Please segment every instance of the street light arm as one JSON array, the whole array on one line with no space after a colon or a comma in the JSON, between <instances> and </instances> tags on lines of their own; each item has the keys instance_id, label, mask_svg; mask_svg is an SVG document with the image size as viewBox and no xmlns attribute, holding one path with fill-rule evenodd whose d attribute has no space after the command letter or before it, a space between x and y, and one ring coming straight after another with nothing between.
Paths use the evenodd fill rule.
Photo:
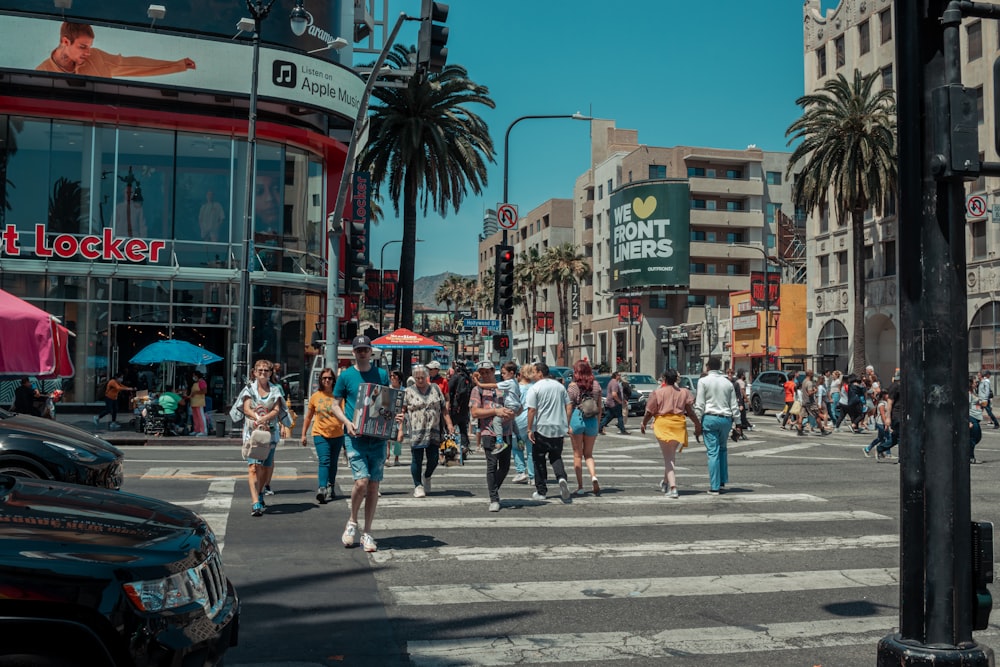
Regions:
<instances>
[{"instance_id":1,"label":"street light arm","mask_svg":"<svg viewBox=\"0 0 1000 667\"><path fill-rule=\"evenodd\" d=\"M522 121L530 119L570 119L592 121L593 117L585 116L578 112L573 114L554 114L532 115L525 115L517 118L509 124L505 132L504 143L503 185L503 197L504 203L507 203L508 197L508 160L509 138L512 128Z\"/></svg>"}]
</instances>

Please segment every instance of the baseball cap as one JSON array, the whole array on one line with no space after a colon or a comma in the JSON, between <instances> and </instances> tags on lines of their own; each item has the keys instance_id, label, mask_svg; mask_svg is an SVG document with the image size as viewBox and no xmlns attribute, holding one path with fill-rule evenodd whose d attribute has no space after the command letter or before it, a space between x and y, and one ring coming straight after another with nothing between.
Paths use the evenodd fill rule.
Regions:
<instances>
[{"instance_id":1,"label":"baseball cap","mask_svg":"<svg viewBox=\"0 0 1000 667\"><path fill-rule=\"evenodd\" d=\"M363 335L359 335L354 338L352 342L352 349L365 348L371 348L372 346L371 341L369 337Z\"/></svg>"},{"instance_id":2,"label":"baseball cap","mask_svg":"<svg viewBox=\"0 0 1000 667\"><path fill-rule=\"evenodd\" d=\"M477 369L494 369L494 366L491 360L484 360L477 364Z\"/></svg>"},{"instance_id":3,"label":"baseball cap","mask_svg":"<svg viewBox=\"0 0 1000 667\"><path fill-rule=\"evenodd\" d=\"M425 366L429 369L436 369L440 370L441 369L441 365L438 361L434 360L432 360Z\"/></svg>"}]
</instances>

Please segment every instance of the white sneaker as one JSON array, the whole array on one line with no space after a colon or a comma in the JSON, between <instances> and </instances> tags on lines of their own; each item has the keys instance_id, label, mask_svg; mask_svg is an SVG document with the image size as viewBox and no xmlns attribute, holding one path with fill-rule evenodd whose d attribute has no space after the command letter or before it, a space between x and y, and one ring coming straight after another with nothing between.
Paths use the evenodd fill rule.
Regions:
<instances>
[{"instance_id":1,"label":"white sneaker","mask_svg":"<svg viewBox=\"0 0 1000 667\"><path fill-rule=\"evenodd\" d=\"M674 499L678 499L679 495L678 491L676 487L674 487L665 495L669 498Z\"/></svg>"},{"instance_id":2,"label":"white sneaker","mask_svg":"<svg viewBox=\"0 0 1000 667\"><path fill-rule=\"evenodd\" d=\"M431 491L431 477L422 476L421 481L422 479L423 492L428 495Z\"/></svg>"},{"instance_id":3,"label":"white sneaker","mask_svg":"<svg viewBox=\"0 0 1000 667\"><path fill-rule=\"evenodd\" d=\"M498 455L504 451L508 448L508 444L504 441L498 441L495 445L492 451L494 455Z\"/></svg>"},{"instance_id":4,"label":"white sneaker","mask_svg":"<svg viewBox=\"0 0 1000 667\"><path fill-rule=\"evenodd\" d=\"M358 540L358 528L357 524L350 521L349 520L342 536L342 542L345 547L352 547L356 545Z\"/></svg>"},{"instance_id":5,"label":"white sneaker","mask_svg":"<svg viewBox=\"0 0 1000 667\"><path fill-rule=\"evenodd\" d=\"M418 486L414 488L413 497L416 498L423 498L427 495L423 486Z\"/></svg>"},{"instance_id":6,"label":"white sneaker","mask_svg":"<svg viewBox=\"0 0 1000 667\"><path fill-rule=\"evenodd\" d=\"M491 502L489 506L489 511L492 512L499 512L501 507L499 502Z\"/></svg>"},{"instance_id":7,"label":"white sneaker","mask_svg":"<svg viewBox=\"0 0 1000 667\"><path fill-rule=\"evenodd\" d=\"M361 538L361 544L365 552L376 552L378 548L375 540L368 534L364 533Z\"/></svg>"},{"instance_id":8,"label":"white sneaker","mask_svg":"<svg viewBox=\"0 0 1000 667\"><path fill-rule=\"evenodd\" d=\"M662 479L659 483L659 490L664 493L667 493L668 491L667 483L663 480Z\"/></svg>"},{"instance_id":9,"label":"white sneaker","mask_svg":"<svg viewBox=\"0 0 1000 667\"><path fill-rule=\"evenodd\" d=\"M547 499L546 496L541 494L536 491L532 495L532 499L538 501L544 501Z\"/></svg>"},{"instance_id":10,"label":"white sneaker","mask_svg":"<svg viewBox=\"0 0 1000 667\"><path fill-rule=\"evenodd\" d=\"M519 484L526 484L528 481L528 475L525 473L520 473L513 478L512 482Z\"/></svg>"},{"instance_id":11,"label":"white sneaker","mask_svg":"<svg viewBox=\"0 0 1000 667\"><path fill-rule=\"evenodd\" d=\"M558 482L561 496L564 501L570 501L571 495L569 488L568 483L566 479L559 479Z\"/></svg>"}]
</instances>

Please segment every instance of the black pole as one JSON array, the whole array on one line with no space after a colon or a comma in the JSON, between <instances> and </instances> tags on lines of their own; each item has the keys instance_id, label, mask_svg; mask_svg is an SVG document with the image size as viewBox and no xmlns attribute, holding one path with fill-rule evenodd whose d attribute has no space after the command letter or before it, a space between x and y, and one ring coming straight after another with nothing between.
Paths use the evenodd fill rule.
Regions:
<instances>
[{"instance_id":1,"label":"black pole","mask_svg":"<svg viewBox=\"0 0 1000 667\"><path fill-rule=\"evenodd\" d=\"M954 124L932 102L934 91L961 82L958 37L961 15L956 3L928 0L895 3L898 82L899 211L897 227L900 257L918 260L899 262L900 325L903 415L900 442L900 632L884 637L878 644L877 666L933 665L975 667L992 665L992 651L972 640L972 579L969 460L966 393L968 368L965 269L964 187L961 174L938 180L944 147Z\"/></svg>"}]
</instances>

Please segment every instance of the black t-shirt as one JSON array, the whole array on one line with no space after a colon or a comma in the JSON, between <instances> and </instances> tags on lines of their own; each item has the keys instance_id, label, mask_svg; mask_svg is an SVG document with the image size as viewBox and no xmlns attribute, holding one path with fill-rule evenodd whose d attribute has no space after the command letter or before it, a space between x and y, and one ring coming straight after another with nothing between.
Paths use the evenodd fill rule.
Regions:
<instances>
[{"instance_id":1,"label":"black t-shirt","mask_svg":"<svg viewBox=\"0 0 1000 667\"><path fill-rule=\"evenodd\" d=\"M15 391L15 398L13 408L14 412L26 414L30 414L34 412L34 389L30 384L23 386L19 386Z\"/></svg>"},{"instance_id":2,"label":"black t-shirt","mask_svg":"<svg viewBox=\"0 0 1000 667\"><path fill-rule=\"evenodd\" d=\"M889 398L892 402L892 408L890 417L892 421L901 421L904 407L903 404L901 390L902 388L900 380L893 381L888 390Z\"/></svg>"}]
</instances>

